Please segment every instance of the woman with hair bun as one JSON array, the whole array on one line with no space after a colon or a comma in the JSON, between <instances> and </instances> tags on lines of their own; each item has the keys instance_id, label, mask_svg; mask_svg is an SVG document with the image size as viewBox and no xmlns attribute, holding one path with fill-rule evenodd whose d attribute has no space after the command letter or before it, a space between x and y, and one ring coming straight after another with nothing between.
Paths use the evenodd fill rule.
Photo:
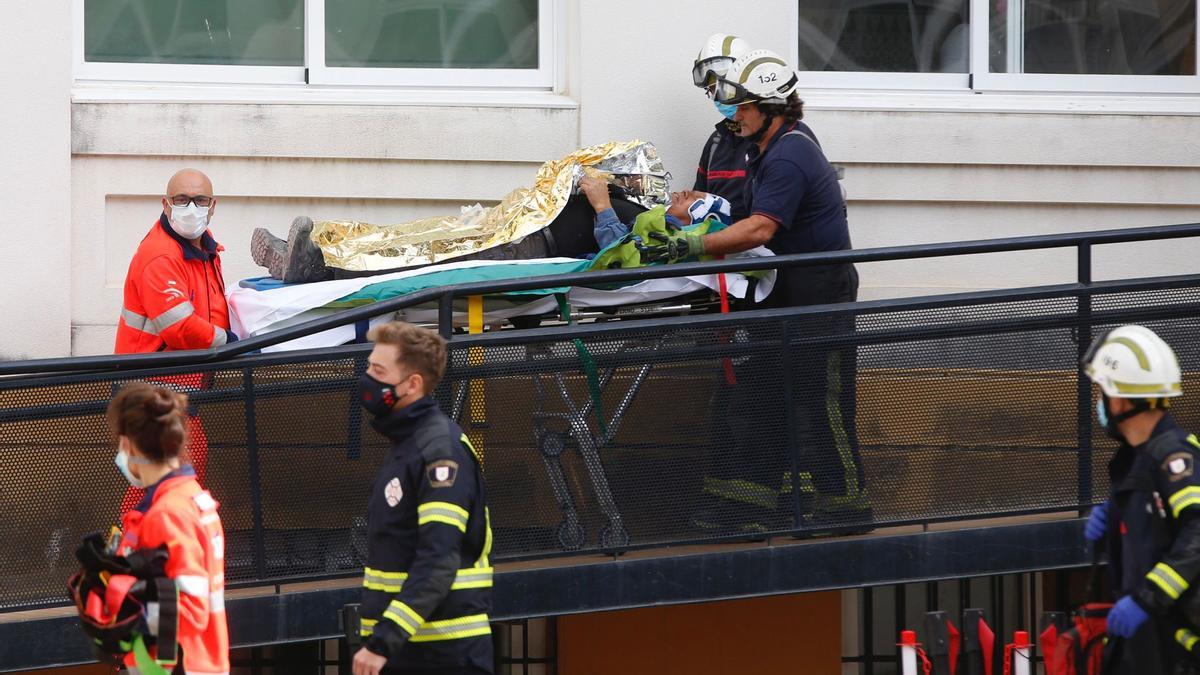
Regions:
<instances>
[{"instance_id":1,"label":"woman with hair bun","mask_svg":"<svg viewBox=\"0 0 1200 675\"><path fill-rule=\"evenodd\" d=\"M178 597L174 626L165 624L170 618L159 616L150 602L146 618L152 634L161 635L172 630L179 647L176 660L159 664L175 673L192 675L229 674L227 627L224 606L224 538L216 501L200 485L186 457L188 420L186 395L145 383L133 383L122 388L108 406L107 417L119 448L114 463L132 486L146 490L141 502L122 516L123 534L115 553L125 557L138 550L165 547L168 555L165 570L166 577L173 580ZM128 654L125 665L136 666L134 654Z\"/></svg>"}]
</instances>

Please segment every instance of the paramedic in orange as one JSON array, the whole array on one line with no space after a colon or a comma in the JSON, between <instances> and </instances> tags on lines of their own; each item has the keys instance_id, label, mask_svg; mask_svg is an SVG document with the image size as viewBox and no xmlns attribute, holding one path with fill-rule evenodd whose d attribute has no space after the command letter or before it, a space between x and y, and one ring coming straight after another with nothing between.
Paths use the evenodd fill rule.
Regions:
<instances>
[{"instance_id":1,"label":"paramedic in orange","mask_svg":"<svg viewBox=\"0 0 1200 675\"><path fill-rule=\"evenodd\" d=\"M181 459L187 440L187 395L141 382L124 386L110 403L106 414L119 446L114 463L132 486L146 490L141 502L122 517L123 534L116 553L125 557L137 550L165 546L168 556L165 568L166 577L174 580L178 595L178 609L172 625L165 625L166 617L147 617L152 634L161 635L173 630L179 646L176 663L161 664L171 672L192 675L227 675L230 670L224 596L224 537L215 499L198 484L193 469ZM126 666L135 666L134 654L126 656Z\"/></svg>"},{"instance_id":2,"label":"paramedic in orange","mask_svg":"<svg viewBox=\"0 0 1200 675\"><path fill-rule=\"evenodd\" d=\"M184 169L171 176L162 201L162 212L141 242L130 264L124 286L123 306L117 328L115 353L119 354L214 348L237 340L236 335L231 331L220 258L221 247L207 229L217 203L210 179L197 169ZM190 457L200 481L204 482L207 460L207 440L199 417L189 417ZM176 376L159 380L183 391L196 391L204 387L205 376L197 375ZM125 497L122 513L137 502L141 494L131 490Z\"/></svg>"}]
</instances>

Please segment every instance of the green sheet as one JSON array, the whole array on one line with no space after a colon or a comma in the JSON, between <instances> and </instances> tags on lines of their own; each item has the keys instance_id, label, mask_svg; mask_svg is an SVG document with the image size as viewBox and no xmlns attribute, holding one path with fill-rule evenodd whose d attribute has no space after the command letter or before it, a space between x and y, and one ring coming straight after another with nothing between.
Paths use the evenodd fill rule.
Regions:
<instances>
[{"instance_id":1,"label":"green sheet","mask_svg":"<svg viewBox=\"0 0 1200 675\"><path fill-rule=\"evenodd\" d=\"M326 305L326 307L340 309L369 304L431 288L484 281L497 281L538 276L566 274L587 270L592 263L588 259L567 262L486 265L477 267L434 271L424 274L372 284ZM506 296L540 296L568 292L568 288L557 287L505 293Z\"/></svg>"}]
</instances>

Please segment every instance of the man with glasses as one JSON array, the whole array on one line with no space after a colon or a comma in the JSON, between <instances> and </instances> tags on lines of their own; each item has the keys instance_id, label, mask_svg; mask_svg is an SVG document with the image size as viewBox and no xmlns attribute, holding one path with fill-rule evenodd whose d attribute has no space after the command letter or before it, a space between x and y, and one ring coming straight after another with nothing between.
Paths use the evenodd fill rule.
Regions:
<instances>
[{"instance_id":1,"label":"man with glasses","mask_svg":"<svg viewBox=\"0 0 1200 675\"><path fill-rule=\"evenodd\" d=\"M230 328L219 254L223 249L208 231L208 224L216 205L211 182L205 174L193 169L183 169L171 177L162 201L163 212L140 244L130 264L124 287L124 302L117 330L115 353L131 353L214 348L237 339Z\"/></svg>"},{"instance_id":2,"label":"man with glasses","mask_svg":"<svg viewBox=\"0 0 1200 675\"><path fill-rule=\"evenodd\" d=\"M238 339L231 329L219 254L222 249L207 228L217 203L210 178L196 169L183 169L172 176L162 199L162 213L140 244L129 266L124 286L123 306L117 328L115 352L119 354L215 348ZM188 425L188 451L199 480L204 483L207 455L207 440L199 418L193 414ZM208 374L183 374L155 379L184 392L194 392L207 387ZM123 502L122 513L138 503L142 492L132 487Z\"/></svg>"}]
</instances>

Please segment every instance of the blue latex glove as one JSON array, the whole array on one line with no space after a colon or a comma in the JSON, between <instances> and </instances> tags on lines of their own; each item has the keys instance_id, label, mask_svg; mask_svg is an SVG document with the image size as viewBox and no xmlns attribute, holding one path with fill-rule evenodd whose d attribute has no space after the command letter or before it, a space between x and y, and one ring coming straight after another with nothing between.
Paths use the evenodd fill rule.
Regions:
<instances>
[{"instance_id":1,"label":"blue latex glove","mask_svg":"<svg viewBox=\"0 0 1200 675\"><path fill-rule=\"evenodd\" d=\"M1109 506L1110 502L1106 501L1093 509L1085 526L1084 533L1086 541L1093 543L1097 542L1103 539L1107 530L1107 519Z\"/></svg>"},{"instance_id":2,"label":"blue latex glove","mask_svg":"<svg viewBox=\"0 0 1200 675\"><path fill-rule=\"evenodd\" d=\"M1109 612L1107 618L1107 633L1122 638L1131 638L1137 631L1149 618L1148 613L1130 596L1126 595L1119 600Z\"/></svg>"}]
</instances>

